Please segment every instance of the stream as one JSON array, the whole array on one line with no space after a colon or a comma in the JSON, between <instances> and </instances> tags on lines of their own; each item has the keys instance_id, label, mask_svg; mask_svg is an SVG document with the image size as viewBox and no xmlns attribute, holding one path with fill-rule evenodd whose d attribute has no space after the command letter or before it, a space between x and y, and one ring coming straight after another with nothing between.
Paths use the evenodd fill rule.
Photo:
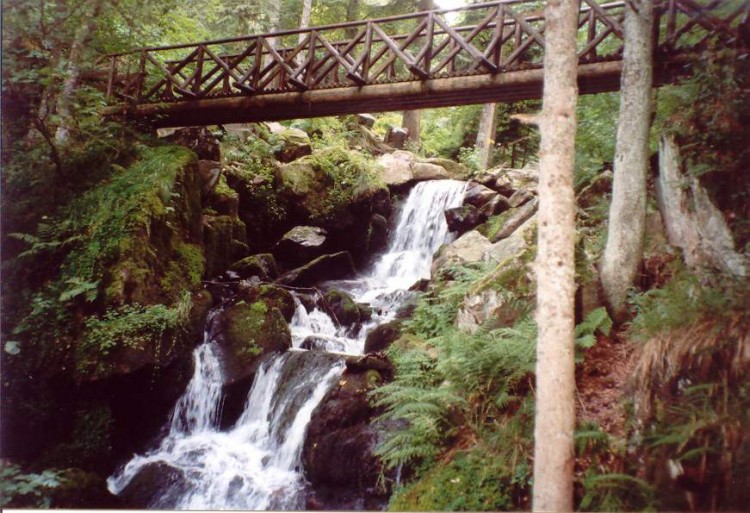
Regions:
<instances>
[{"instance_id":1,"label":"stream","mask_svg":"<svg viewBox=\"0 0 750 513\"><path fill-rule=\"evenodd\" d=\"M345 367L342 359L321 357L320 350L337 353L362 354L368 333L377 326L393 319L400 306L414 294L408 289L421 279L429 279L433 253L450 238L443 212L462 203L466 183L452 180L420 182L412 189L401 210L387 249L368 270L355 279L335 282L335 287L349 293L356 302L369 304L373 310L372 319L355 330L340 327L327 313L316 306L307 307L296 297L296 312L290 324L294 349L269 359L258 368L239 420L227 430L220 430L224 380L220 349L216 341L222 306L212 309L206 322L203 342L193 352L194 372L186 390L175 405L162 439L149 451L135 456L108 478L109 491L118 495L138 478L154 488L148 507L163 509L207 509L294 510L304 509L307 488L301 457L307 426L314 411L329 389L336 384ZM310 336L324 343L314 351L299 349Z\"/></svg>"}]
</instances>

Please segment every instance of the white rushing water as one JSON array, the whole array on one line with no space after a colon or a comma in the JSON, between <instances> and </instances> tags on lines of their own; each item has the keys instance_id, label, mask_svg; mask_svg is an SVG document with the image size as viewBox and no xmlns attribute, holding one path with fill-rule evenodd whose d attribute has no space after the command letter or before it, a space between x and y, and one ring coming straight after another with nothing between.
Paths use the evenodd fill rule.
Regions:
<instances>
[{"instance_id":1,"label":"white rushing water","mask_svg":"<svg viewBox=\"0 0 750 513\"><path fill-rule=\"evenodd\" d=\"M278 510L303 509L306 484L301 466L301 455L308 423L314 410L343 372L344 363L333 356L294 351L268 360L257 371L242 414L232 428L222 431L220 427L224 380L219 347L215 339L213 320L222 314L218 307L210 314L203 342L194 352L194 373L185 391L175 406L165 436L156 447L142 455L136 455L108 480L109 490L118 495L132 485L151 489L147 505L152 508ZM408 294L407 289L422 278L429 278L433 253L449 238L443 210L461 205L465 187L463 182L445 180L420 183L412 190L403 207L388 250L363 277L341 284L357 302L369 303L375 311L372 320L353 332L337 325L330 316L316 307L308 311L299 299L291 326L294 347L298 347L309 336L323 341L323 351L362 353L366 334L375 326L392 318Z\"/></svg>"}]
</instances>

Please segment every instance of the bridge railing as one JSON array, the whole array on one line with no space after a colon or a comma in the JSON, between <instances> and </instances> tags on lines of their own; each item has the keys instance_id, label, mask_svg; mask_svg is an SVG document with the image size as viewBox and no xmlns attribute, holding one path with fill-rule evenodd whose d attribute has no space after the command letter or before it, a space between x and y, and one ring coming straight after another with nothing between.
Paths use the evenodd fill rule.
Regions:
<instances>
[{"instance_id":1,"label":"bridge railing","mask_svg":"<svg viewBox=\"0 0 750 513\"><path fill-rule=\"evenodd\" d=\"M541 67L543 59L545 20L536 3L525 0L502 0L455 9L430 11L400 16L189 44L147 48L111 55L107 93L113 101L139 104L289 92L468 76L480 74L497 74ZM737 25L747 3L741 0L664 0L657 5L657 52L664 54L694 50L716 40L729 45L737 38ZM578 53L580 65L622 58L624 2L599 3L595 0L580 0ZM448 13L460 20L457 27L448 23Z\"/></svg>"}]
</instances>

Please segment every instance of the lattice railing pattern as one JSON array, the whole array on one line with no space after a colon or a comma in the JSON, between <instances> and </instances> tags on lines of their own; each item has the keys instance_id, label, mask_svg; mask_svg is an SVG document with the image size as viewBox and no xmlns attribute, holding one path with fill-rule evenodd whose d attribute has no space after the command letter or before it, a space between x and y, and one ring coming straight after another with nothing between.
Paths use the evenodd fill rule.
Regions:
<instances>
[{"instance_id":1,"label":"lattice railing pattern","mask_svg":"<svg viewBox=\"0 0 750 513\"><path fill-rule=\"evenodd\" d=\"M313 90L510 72L542 67L545 29L545 19L537 1L505 0L469 6L460 9L431 11L402 16L191 44L142 49L109 56L110 68L107 93L115 102L150 103ZM714 42L729 45L735 44L738 37L737 27L748 3L743 0L664 0L657 3L658 57L691 52ZM580 0L578 51L580 65L622 58L625 2L600 3L595 0ZM448 18L463 20L457 27L448 23Z\"/></svg>"}]
</instances>

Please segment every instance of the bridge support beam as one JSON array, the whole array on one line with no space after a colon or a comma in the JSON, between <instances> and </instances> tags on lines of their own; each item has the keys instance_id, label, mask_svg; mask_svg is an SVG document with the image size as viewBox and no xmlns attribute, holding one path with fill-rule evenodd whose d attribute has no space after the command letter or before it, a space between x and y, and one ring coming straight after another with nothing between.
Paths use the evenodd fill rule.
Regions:
<instances>
[{"instance_id":1,"label":"bridge support beam","mask_svg":"<svg viewBox=\"0 0 750 513\"><path fill-rule=\"evenodd\" d=\"M367 112L383 112L497 102L504 102L541 98L543 73L541 68L491 75L481 75L362 86L291 92L146 104L127 107L109 107L103 114L146 120L158 127L168 127L283 120ZM578 66L579 93L587 94L619 90L622 61L611 61Z\"/></svg>"}]
</instances>

